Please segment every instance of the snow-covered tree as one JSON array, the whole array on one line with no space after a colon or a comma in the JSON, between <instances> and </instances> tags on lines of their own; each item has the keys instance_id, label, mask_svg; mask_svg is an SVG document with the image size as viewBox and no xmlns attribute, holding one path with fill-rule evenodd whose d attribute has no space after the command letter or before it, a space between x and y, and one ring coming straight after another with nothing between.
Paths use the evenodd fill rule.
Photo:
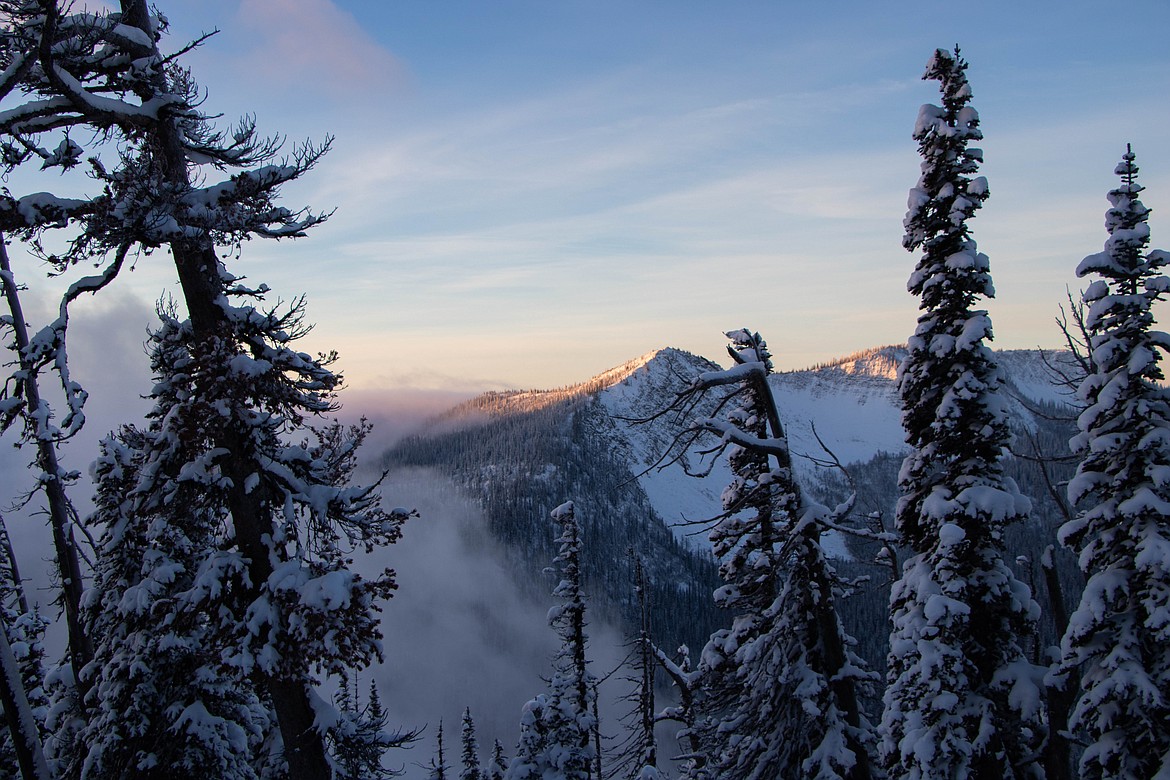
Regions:
<instances>
[{"instance_id":1,"label":"snow-covered tree","mask_svg":"<svg viewBox=\"0 0 1170 780\"><path fill-rule=\"evenodd\" d=\"M681 753L674 758L682 763L679 777L689 780L706 780L709 776L705 768L706 756L702 751L699 738L700 730L696 728L701 708L696 699L702 695L702 671L691 668L689 648L685 644L678 649L675 660L655 645L654 652L657 662L671 680L677 694L678 703L671 705L656 713L655 722L672 722L680 725L675 735Z\"/></svg>"},{"instance_id":2,"label":"snow-covered tree","mask_svg":"<svg viewBox=\"0 0 1170 780\"><path fill-rule=\"evenodd\" d=\"M493 746L492 757L485 774L486 780L503 780L507 771L508 765L508 761L504 753L503 747L499 740L495 740Z\"/></svg>"},{"instance_id":3,"label":"snow-covered tree","mask_svg":"<svg viewBox=\"0 0 1170 780\"><path fill-rule=\"evenodd\" d=\"M958 54L939 49L930 59L923 78L940 81L943 106L923 105L914 132L923 159L921 179L910 193L904 247L922 252L907 288L921 299L919 321L900 371L903 423L911 450L902 467L896 525L909 555L891 595L892 626L882 729L882 752L890 777L939 778L1027 778L1041 775L1036 753L1044 734L1035 674L1024 657L1023 644L1033 632L1038 610L1029 591L1004 562L1004 527L1025 518L1031 506L1004 472L1003 461L1010 433L1000 391L1003 380L987 341L992 335L990 318L972 305L993 293L987 257L979 252L966 224L988 196L986 180L975 175L982 153L968 143L982 138L966 75L967 64Z\"/></svg>"},{"instance_id":4,"label":"snow-covered tree","mask_svg":"<svg viewBox=\"0 0 1170 780\"><path fill-rule=\"evenodd\" d=\"M705 710L712 716L698 726L709 777L761 780L768 778L870 778L870 728L858 705L857 685L868 679L836 612L841 587L819 543L823 525L834 513L804 497L794 477L787 441L767 378L772 369L771 356L761 336L746 329L728 333L733 368L696 377L691 394L731 385L736 388L723 402L727 419L700 419L693 426L720 436L719 450L726 450L735 479L723 493L724 512L710 534L725 584L714 594L718 603L734 613L731 627L714 633L703 652L699 668L704 678Z\"/></svg>"},{"instance_id":5,"label":"snow-covered tree","mask_svg":"<svg viewBox=\"0 0 1170 780\"><path fill-rule=\"evenodd\" d=\"M460 780L483 780L483 774L480 767L478 742L476 738L474 721L468 706L463 714L462 719L461 748L462 746Z\"/></svg>"},{"instance_id":6,"label":"snow-covered tree","mask_svg":"<svg viewBox=\"0 0 1170 780\"><path fill-rule=\"evenodd\" d=\"M7 235L37 243L45 231L58 226L84 201L74 201L68 206L52 206L53 197L41 192L17 200L4 193L0 198L0 285L9 313L0 320L0 329L10 332L11 372L0 388L0 434L16 429L18 447L27 445L32 454L30 465L36 473L35 489L14 503L24 507L43 498L53 547L58 598L65 624L68 650L58 669L40 664L40 657L22 662L27 694L43 727L52 722L56 737L47 744L48 752L66 760L74 745L73 736L85 713L89 681L80 671L93 661L94 642L82 623L82 598L86 575L77 541L77 513L66 492L79 475L64 466L58 449L79 431L84 423L85 390L71 378L65 340L71 305L79 296L100 290L114 277L112 270L125 259L125 246L115 253L117 258L99 275L85 277L71 284L59 302L57 317L38 331L32 330L21 302L22 285L17 282L9 254ZM60 420L44 392L43 375L49 368L56 374L67 412ZM13 620L14 647L22 651L33 636L19 637L45 621L38 615L25 611L23 617ZM9 564L15 568L15 558L9 547ZM46 673L55 681L50 685Z\"/></svg>"},{"instance_id":7,"label":"snow-covered tree","mask_svg":"<svg viewBox=\"0 0 1170 780\"><path fill-rule=\"evenodd\" d=\"M51 775L43 744L47 711L49 702L43 685L44 679L43 661L44 655L43 636L47 623L27 598L4 518L0 515L0 717L7 727L0 730L0 778L15 778L18 774L28 779L47 780Z\"/></svg>"},{"instance_id":8,"label":"snow-covered tree","mask_svg":"<svg viewBox=\"0 0 1170 780\"><path fill-rule=\"evenodd\" d=\"M0 613L0 701L7 727L5 736L9 737L0 747L0 759L5 762L0 768L0 776L15 778L18 770L26 780L49 780L53 777L40 739L40 724L25 691L18 657L9 638L9 626L6 616Z\"/></svg>"},{"instance_id":9,"label":"snow-covered tree","mask_svg":"<svg viewBox=\"0 0 1170 780\"><path fill-rule=\"evenodd\" d=\"M24 504L34 501L34 494L43 494L48 514L69 648L68 660L72 679L78 679L80 670L92 659L93 642L83 629L80 615L84 577L74 529L77 514L67 495L67 487L77 479L77 474L65 468L58 455L58 446L79 431L84 421L83 406L87 394L71 379L64 339L70 303L83 293L100 288L106 282L101 275L72 284L61 302L57 319L39 332L31 332L20 298L20 286L13 271L4 232L0 232L0 281L9 314L0 321L0 329L11 332L12 372L0 390L0 433L17 427L20 443L29 445L33 452L32 466L37 473L37 490L23 499ZM58 422L42 391L41 372L50 365L57 373L69 412ZM17 232L28 239L55 222L54 218L35 216Z\"/></svg>"},{"instance_id":10,"label":"snow-covered tree","mask_svg":"<svg viewBox=\"0 0 1170 780\"><path fill-rule=\"evenodd\" d=\"M250 777L248 734L260 741L248 700L235 699L242 680L213 672L211 680L201 669L215 666L205 643L208 637L207 620L175 620L158 603L189 587L214 517L201 499L199 485L177 484L168 504L177 511L163 519L133 512L131 497L144 464L148 434L129 427L103 441L94 469L97 492L92 522L105 526L94 587L90 590L85 617L89 634L100 637L94 662L83 673L96 684L89 698L93 707L81 738L87 749L70 756L69 775L97 778L147 777L156 766L164 773L191 773L203 768L227 776ZM198 720L218 721L218 727L188 729L189 718L177 719L191 704L203 709Z\"/></svg>"},{"instance_id":11,"label":"snow-covered tree","mask_svg":"<svg viewBox=\"0 0 1170 780\"><path fill-rule=\"evenodd\" d=\"M329 731L335 780L383 780L398 776L399 772L387 769L384 764L384 756L388 749L413 741L417 736L417 732L403 733L392 733L387 729L388 715L383 708L375 681L371 680L365 705L361 705L354 675L352 684L348 679L341 687L336 698L338 721Z\"/></svg>"},{"instance_id":12,"label":"snow-covered tree","mask_svg":"<svg viewBox=\"0 0 1170 780\"><path fill-rule=\"evenodd\" d=\"M161 310L163 325L153 337L154 405L149 430L107 441L96 471L99 487L97 522L106 527L94 599L93 635L102 637L94 667L94 711L87 728L87 777L126 777L136 769L181 773L199 767L222 777L244 777L269 723L267 708L272 685L255 687L252 680L293 680L308 693L322 673L343 674L377 657L379 632L371 607L394 587L390 574L367 582L345 569L350 548L394 541L402 516L383 513L375 490L349 485L357 451L369 428L334 424L315 432L317 442L288 443L285 433L298 430L297 418L324 402L301 389L326 371L285 345L299 334L299 311L261 313L250 307L235 307L238 343L225 332L217 347L228 355L199 356L190 325ZM249 554L232 519L234 482L228 478L224 460L249 453L264 460L241 487L267 498L258 508L275 522L264 555L271 572L259 590L248 588ZM250 411L249 440L239 451L215 447L232 408ZM316 722L346 723L323 714L329 705L314 702ZM254 396L257 378L268 386ZM282 757L291 752L287 735Z\"/></svg>"},{"instance_id":13,"label":"snow-covered tree","mask_svg":"<svg viewBox=\"0 0 1170 780\"><path fill-rule=\"evenodd\" d=\"M525 704L522 712L519 744L505 776L509 780L593 780L595 751L592 741L596 721L593 712L593 698L596 694L592 676L587 667L586 648L587 644L585 603L580 570L581 550L580 528L572 502L566 502L553 510L551 516L561 527L559 551L554 561L562 577L552 593L562 601L549 611L549 623L562 641L553 660L553 672L548 691Z\"/></svg>"},{"instance_id":14,"label":"snow-covered tree","mask_svg":"<svg viewBox=\"0 0 1170 780\"><path fill-rule=\"evenodd\" d=\"M268 713L244 674L223 664L219 656L218 620L208 618L224 607L193 595L201 587L223 587L213 582L196 582L221 537L221 486L209 474L201 437L190 419L178 412L179 399L190 391L173 380L178 366L187 364L183 348L162 329L155 337L152 361L157 380L152 425L146 432L129 427L103 441L94 469L97 492L92 523L103 529L94 587L89 592L86 617L88 633L99 638L94 663L84 672L95 684L90 696L91 709L83 738L87 750L72 756L86 778L141 777L202 772L226 777L254 778L251 761L269 725ZM211 565L240 570L237 553Z\"/></svg>"},{"instance_id":15,"label":"snow-covered tree","mask_svg":"<svg viewBox=\"0 0 1170 780\"><path fill-rule=\"evenodd\" d=\"M161 331L179 356L163 388L182 387L156 432L147 437L133 511L139 520L172 512L161 502L176 480L201 482L209 489L206 508L220 524L217 545L206 550L189 589L179 598L163 600L176 619L187 610L206 609L209 638L224 664L254 684L279 725L291 780L326 777L330 771L319 723L330 721L313 689L320 676L366 664L379 653L374 603L393 587L388 577L366 583L348 571L348 548L392 542L400 521L378 510L376 492L335 481L349 466L358 436L328 428L319 442L290 444L304 434L307 418L330 411L340 378L329 369L329 358L317 359L289 347L301 329L301 306L264 308L265 286L246 287L224 267L217 247L239 247L246 238L298 237L325 217L277 205L278 188L312 168L328 146L303 145L281 160L279 140L260 137L250 119L223 131L199 108L206 97L187 71L159 50L167 22L142 0L123 0L118 11L72 9L57 2L7 2L0 98L9 101L0 115L0 151L8 168L32 160L67 169L86 157L103 194L80 205L47 195L35 203L0 202L0 211L16 225L22 212L50 214L77 227L73 241L50 261L63 270L81 261L112 257L101 283L116 277L128 250L166 248L175 263L187 318L169 317ZM83 150L68 134L93 139L94 150ZM178 451L173 439L180 431L195 438Z\"/></svg>"},{"instance_id":16,"label":"snow-covered tree","mask_svg":"<svg viewBox=\"0 0 1170 780\"><path fill-rule=\"evenodd\" d=\"M1170 252L1146 251L1150 238L1147 208L1140 202L1134 153L1128 148L1116 170L1122 185L1109 192L1105 224L1109 237L1102 252L1086 257L1076 270L1079 277L1096 277L1083 293L1093 369L1079 389L1084 408L1072 446L1083 458L1069 488L1069 499L1082 510L1060 530L1061 542L1077 550L1088 583L1063 640L1063 673L1079 677L1080 687L1070 726L1087 738L1079 769L1083 778L1148 778L1170 776L1170 546L1170 395L1164 385L1163 352L1170 349L1170 336L1154 329L1153 305L1170 294L1170 280L1165 273Z\"/></svg>"}]
</instances>

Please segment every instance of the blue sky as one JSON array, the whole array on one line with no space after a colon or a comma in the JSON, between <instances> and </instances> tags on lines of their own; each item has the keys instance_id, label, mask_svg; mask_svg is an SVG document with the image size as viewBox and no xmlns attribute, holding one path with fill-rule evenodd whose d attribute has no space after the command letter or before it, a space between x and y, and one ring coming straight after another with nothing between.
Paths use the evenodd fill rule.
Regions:
<instances>
[{"instance_id":1,"label":"blue sky","mask_svg":"<svg viewBox=\"0 0 1170 780\"><path fill-rule=\"evenodd\" d=\"M206 29L222 30L188 60L209 95L206 108L229 117L254 111L262 128L295 141L335 135L334 150L307 178L286 190L286 203L338 211L307 239L289 243L252 242L230 267L287 295L309 294L312 348L337 348L351 387L544 387L573 382L667 344L718 357L726 329L750 326L768 337L780 367L795 368L879 344L903 341L913 328L917 302L904 292L914 258L899 247L906 192L917 180L918 160L910 133L920 104L937 100L936 84L919 80L933 47L962 45L983 126L991 197L973 224L980 249L989 255L999 296L989 304L1001 348L1057 344L1053 320L1078 259L1102 246L1105 194L1126 141L1133 142L1144 177L1156 246L1170 246L1170 60L1165 43L1170 6L1162 0L1128 3L1121 12L1098 2L949 4L834 2L330 2L326 0L186 0L161 3L174 28L173 44ZM171 281L162 264L133 275L128 289L148 303Z\"/></svg>"}]
</instances>

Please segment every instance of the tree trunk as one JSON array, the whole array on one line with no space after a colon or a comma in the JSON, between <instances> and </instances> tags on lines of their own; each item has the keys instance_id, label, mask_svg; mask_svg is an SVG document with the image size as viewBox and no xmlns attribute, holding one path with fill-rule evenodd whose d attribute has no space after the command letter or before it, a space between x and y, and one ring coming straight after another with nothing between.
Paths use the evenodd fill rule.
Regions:
<instances>
[{"instance_id":1,"label":"tree trunk","mask_svg":"<svg viewBox=\"0 0 1170 780\"><path fill-rule=\"evenodd\" d=\"M38 728L26 695L17 661L10 646L4 614L0 610L0 702L3 706L21 774L24 780L53 780L39 740Z\"/></svg>"},{"instance_id":2,"label":"tree trunk","mask_svg":"<svg viewBox=\"0 0 1170 780\"><path fill-rule=\"evenodd\" d=\"M246 603L265 586L273 566L264 536L272 534L270 503L265 500L263 484L248 494L244 489L248 476L264 471L243 431L230 424L219 430L216 445L226 448L230 454L221 467L234 486L229 492L228 501L238 545L248 561L250 586L244 594ZM207 344L207 354L215 354L214 343L233 330L220 303L223 293L218 258L209 235L195 241L173 241L170 246L198 349ZM322 737L315 727L309 688L304 680L262 674L261 680L270 695L284 742L290 780L328 780L331 776ZM155 126L153 137L149 139L165 179L181 189L190 186L186 157L175 122L164 118ZM120 0L125 22L149 33L149 15L145 0ZM233 423L243 419L237 408L232 416ZM159 91L165 91L166 83L157 84Z\"/></svg>"},{"instance_id":3,"label":"tree trunk","mask_svg":"<svg viewBox=\"0 0 1170 780\"><path fill-rule=\"evenodd\" d=\"M29 337L4 238L0 234L0 277L3 281L4 293L12 318L12 327L21 370L25 373L25 419L36 419L31 431L36 441L36 463L48 505L51 530L61 586L61 600L66 618L70 658L78 693L77 700L82 712L86 709L85 696L89 686L83 678L82 670L93 659L93 645L81 622L80 606L83 584L80 561L72 528L72 511L66 496L62 480L63 470L57 457L56 446L48 427L48 416L36 414L42 404L36 372L26 359Z\"/></svg>"},{"instance_id":4,"label":"tree trunk","mask_svg":"<svg viewBox=\"0 0 1170 780\"><path fill-rule=\"evenodd\" d=\"M331 771L325 755L323 744L319 733L315 727L315 717L304 684L297 681L269 678L265 682L278 718L290 780L325 780L331 777Z\"/></svg>"},{"instance_id":5,"label":"tree trunk","mask_svg":"<svg viewBox=\"0 0 1170 780\"><path fill-rule=\"evenodd\" d=\"M1046 778L1069 778L1074 777L1071 744L1067 735L1069 718L1075 699L1075 681L1069 676L1061 681L1046 685L1049 731L1043 754ZM1052 560L1050 547L1042 558L1041 565L1057 636L1062 637L1067 629L1069 619L1063 598L1063 592Z\"/></svg>"}]
</instances>

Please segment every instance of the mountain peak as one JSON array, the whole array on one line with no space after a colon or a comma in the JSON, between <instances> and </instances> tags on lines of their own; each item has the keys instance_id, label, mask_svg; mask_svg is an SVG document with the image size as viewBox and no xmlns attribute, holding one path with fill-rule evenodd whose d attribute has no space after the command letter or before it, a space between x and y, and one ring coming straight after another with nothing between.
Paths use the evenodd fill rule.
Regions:
<instances>
[{"instance_id":1,"label":"mountain peak","mask_svg":"<svg viewBox=\"0 0 1170 780\"><path fill-rule=\"evenodd\" d=\"M572 386L576 388L591 388L591 392L608 388L621 382L639 370L649 365L675 349L669 348L655 349L600 373L582 383Z\"/></svg>"},{"instance_id":2,"label":"mountain peak","mask_svg":"<svg viewBox=\"0 0 1170 780\"><path fill-rule=\"evenodd\" d=\"M815 373L824 374L841 373L863 377L871 377L889 380L896 380L898 367L907 353L906 345L886 345L859 351L843 357L816 364L806 369L782 372L791 374L800 373Z\"/></svg>"},{"instance_id":3,"label":"mountain peak","mask_svg":"<svg viewBox=\"0 0 1170 780\"><path fill-rule=\"evenodd\" d=\"M604 371L580 383L549 389L490 391L457 405L439 417L436 422L466 421L478 417L493 417L510 414L531 412L558 405L571 405L620 385L639 372L654 374L678 371L674 367L679 363L694 365L708 361L685 351L670 347L653 350Z\"/></svg>"}]
</instances>

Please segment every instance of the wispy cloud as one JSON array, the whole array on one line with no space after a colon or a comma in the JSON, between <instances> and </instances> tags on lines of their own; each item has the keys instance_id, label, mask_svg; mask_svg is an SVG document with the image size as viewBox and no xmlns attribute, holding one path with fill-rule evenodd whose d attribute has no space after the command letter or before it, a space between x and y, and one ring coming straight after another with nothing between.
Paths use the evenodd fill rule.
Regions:
<instances>
[{"instance_id":1,"label":"wispy cloud","mask_svg":"<svg viewBox=\"0 0 1170 780\"><path fill-rule=\"evenodd\" d=\"M511 219L615 206L760 168L760 161L774 159L776 149L790 149L795 157L808 146L808 128L837 124L843 115L885 104L890 93L905 90L905 84L886 82L847 85L819 93L796 91L731 100L717 94L672 102L656 92L678 87L638 73L626 73L620 80L610 75L555 94L449 115L431 117L424 126L387 131L375 139L364 133L348 139L342 130L337 152L322 168L329 171L316 192L326 201L343 205L338 219L362 225L375 203L393 222L424 213L444 225L476 215L510 215ZM632 102L631 91L642 99Z\"/></svg>"},{"instance_id":2,"label":"wispy cloud","mask_svg":"<svg viewBox=\"0 0 1170 780\"><path fill-rule=\"evenodd\" d=\"M237 67L243 68L269 86L284 89L295 87L299 91L313 94L315 99L337 92L352 94L375 88L385 88L405 79L405 69L400 61L366 32L353 15L329 0L242 0L237 15L238 28L249 36L251 46L238 55Z\"/></svg>"},{"instance_id":3,"label":"wispy cloud","mask_svg":"<svg viewBox=\"0 0 1170 780\"><path fill-rule=\"evenodd\" d=\"M1012 9L1013 33L1002 31L1004 13L936 19L927 26L902 24L911 11L855 8L845 16L815 9L747 16L685 9L666 23L678 35L616 57L597 40L520 18L517 24L472 31L458 19L387 10L354 18L321 0L245 0L241 8L270 64L310 69L315 98L296 101L295 126L337 132L336 148L304 182L286 188L287 200L339 211L305 243L248 247L244 271L288 294L308 290L323 346L342 346L357 386L391 374L445 381L433 372L433 333L461 344L461 370L480 378L506 377L518 384L561 384L668 342L699 351L719 350L719 328L749 324L801 348L795 365L906 337L917 306L904 289L913 258L899 247L905 199L919 166L910 130L918 103L938 100L936 87L917 78L930 49L962 32L984 125L992 198L973 224L981 248L991 256L1000 297L989 304L1002 343L1043 342L1076 259L1100 245L1102 200L1116 156L1127 139L1135 142L1146 173L1156 241L1170 164L1158 136L1167 108L1148 99L1137 113L1116 87L1117 56L1059 46L1085 33L1074 19ZM404 101L355 98L338 111L329 79L343 79L346 65L384 71L388 40L404 52L416 83ZM533 332L556 334L556 356L542 352L542 370L561 365L564 372L539 381L530 340ZM1167 66L1146 55L1142 86L1153 95L1167 86ZM409 38L372 27L372 17L412 24ZM550 45L528 47L536 32L568 45L552 62ZM334 52L339 64L311 65L322 52ZM1035 61L1040 44L1062 55ZM359 28L375 30L382 45Z\"/></svg>"}]
</instances>

